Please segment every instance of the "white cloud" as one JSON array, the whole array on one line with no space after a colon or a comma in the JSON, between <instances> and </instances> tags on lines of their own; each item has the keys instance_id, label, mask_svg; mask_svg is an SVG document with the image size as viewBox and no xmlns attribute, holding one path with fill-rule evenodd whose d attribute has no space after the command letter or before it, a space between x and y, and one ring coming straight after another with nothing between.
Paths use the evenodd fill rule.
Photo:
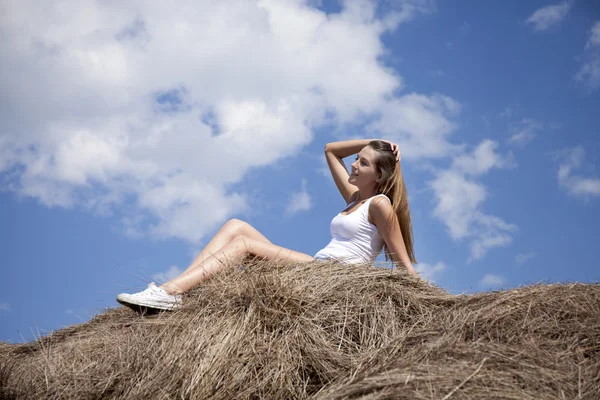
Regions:
<instances>
[{"instance_id":1,"label":"white cloud","mask_svg":"<svg viewBox=\"0 0 600 400\"><path fill-rule=\"evenodd\" d=\"M590 36L586 44L585 48L587 49L595 47L600 46L600 21L596 21L590 30Z\"/></svg>"},{"instance_id":2,"label":"white cloud","mask_svg":"<svg viewBox=\"0 0 600 400\"><path fill-rule=\"evenodd\" d=\"M462 239L471 235L470 229L473 224L474 210L478 209L487 196L487 192L483 186L475 182L468 180L464 175L452 170L439 172L436 179L430 182L436 196L437 203L434 210L434 215L442 220L446 225L452 238L456 240Z\"/></svg>"},{"instance_id":3,"label":"white cloud","mask_svg":"<svg viewBox=\"0 0 600 400\"><path fill-rule=\"evenodd\" d=\"M558 4L546 6L537 10L527 19L527 23L534 24L534 31L543 31L549 29L549 28L558 24L566 17L571 8L572 2L570 1L565 1Z\"/></svg>"},{"instance_id":4,"label":"white cloud","mask_svg":"<svg viewBox=\"0 0 600 400\"><path fill-rule=\"evenodd\" d=\"M365 129L368 135L384 137L399 144L403 154L403 159L417 160L423 158L438 158L445 157L457 151L458 146L449 143L449 135L456 129L456 125L450 119L459 114L462 107L450 97L437 94L432 96L426 96L414 93L392 99L379 107L379 118L367 125Z\"/></svg>"},{"instance_id":5,"label":"white cloud","mask_svg":"<svg viewBox=\"0 0 600 400\"><path fill-rule=\"evenodd\" d=\"M506 282L505 278L501 276L493 274L486 274L481 280L480 278L479 285L480 285L484 288L492 288L496 287L501 286Z\"/></svg>"},{"instance_id":6,"label":"white cloud","mask_svg":"<svg viewBox=\"0 0 600 400\"><path fill-rule=\"evenodd\" d=\"M38 199L43 205L120 211L127 234L182 238L194 244L232 215L246 210L247 195L232 189L249 172L296 154L313 139L315 128L327 123L337 129L361 125L366 117L392 138L399 123L407 127L397 135L415 157L439 157L449 154L448 135L455 129L449 118L456 114L459 106L446 95L394 94L403 87L401 76L380 62L386 51L380 36L403 22L434 9L431 0L399 1L397 8L381 14L369 0L344 1L341 13L328 15L299 1L282 2L277 0L204 2L188 1L173 7L161 2L104 2L84 3L73 0L40 7L36 1L16 2L0 19L3 38L0 44L0 115L3 122L0 144L0 173L5 173L6 189Z\"/></svg>"},{"instance_id":7,"label":"white cloud","mask_svg":"<svg viewBox=\"0 0 600 400\"><path fill-rule=\"evenodd\" d=\"M510 126L510 130L511 134L507 142L512 145L516 145L522 147L526 146L529 143L534 139L539 131L543 128L543 124L529 118L524 118L519 122Z\"/></svg>"},{"instance_id":8,"label":"white cloud","mask_svg":"<svg viewBox=\"0 0 600 400\"><path fill-rule=\"evenodd\" d=\"M581 167L585 158L585 152L582 146L577 147L560 151L556 154L556 158L561 159L557 175L559 186L567 191L570 195L581 198L586 199L592 196L600 196L600 178L584 177L580 175L576 175L572 172Z\"/></svg>"},{"instance_id":9,"label":"white cloud","mask_svg":"<svg viewBox=\"0 0 600 400\"><path fill-rule=\"evenodd\" d=\"M536 256L536 253L534 252L528 252L530 253L526 253L518 254L515 258L516 263L521 265L532 259Z\"/></svg>"},{"instance_id":10,"label":"white cloud","mask_svg":"<svg viewBox=\"0 0 600 400\"><path fill-rule=\"evenodd\" d=\"M575 76L575 79L587 84L590 90L595 90L600 88L600 21L597 21L590 30L589 38L585 46L586 52L584 56L585 60L581 68Z\"/></svg>"},{"instance_id":11,"label":"white cloud","mask_svg":"<svg viewBox=\"0 0 600 400\"><path fill-rule=\"evenodd\" d=\"M470 154L463 154L455 156L453 160L452 167L455 170L460 172L461 174L474 176L484 174L493 168L506 168L515 167L515 162L511 153L505 157L504 157L495 152L498 145L498 143L486 138Z\"/></svg>"},{"instance_id":12,"label":"white cloud","mask_svg":"<svg viewBox=\"0 0 600 400\"><path fill-rule=\"evenodd\" d=\"M473 219L473 230L475 237L470 244L471 253L468 262L481 259L491 248L506 246L512 242L512 234L518 230L517 226L513 224L507 223L500 218L493 216L477 212Z\"/></svg>"},{"instance_id":13,"label":"white cloud","mask_svg":"<svg viewBox=\"0 0 600 400\"><path fill-rule=\"evenodd\" d=\"M167 271L158 273L152 275L152 279L156 282L160 284L162 284L171 280L175 278L180 275L183 271L178 268L177 266L173 265L169 267Z\"/></svg>"},{"instance_id":14,"label":"white cloud","mask_svg":"<svg viewBox=\"0 0 600 400\"><path fill-rule=\"evenodd\" d=\"M291 194L286 210L286 215L293 215L299 212L304 211L309 211L312 207L312 202L311 197L308 193L306 189L306 180L302 180L302 187L300 192L296 192Z\"/></svg>"},{"instance_id":15,"label":"white cloud","mask_svg":"<svg viewBox=\"0 0 600 400\"><path fill-rule=\"evenodd\" d=\"M415 265L415 269L421 278L428 281L435 281L434 278L435 276L437 278L438 275L445 270L446 270L446 266L444 262L439 261L434 265L423 263L419 263Z\"/></svg>"},{"instance_id":16,"label":"white cloud","mask_svg":"<svg viewBox=\"0 0 600 400\"><path fill-rule=\"evenodd\" d=\"M484 140L470 153L456 155L451 167L443 171L438 171L434 180L429 183L434 192L436 203L433 214L445 224L451 237L455 240L470 239L470 254L468 262L480 259L492 248L506 245L512 241L511 233L517 230L517 226L505 222L500 218L482 213L481 208L487 197L487 189L475 179L493 168L514 168L514 161L511 154L507 156L502 156L496 153L497 143L490 140Z\"/></svg>"},{"instance_id":17,"label":"white cloud","mask_svg":"<svg viewBox=\"0 0 600 400\"><path fill-rule=\"evenodd\" d=\"M317 165L320 165L319 166L316 170L316 172L325 178L330 180L332 184L334 182L332 176L331 171L324 156L318 158Z\"/></svg>"},{"instance_id":18,"label":"white cloud","mask_svg":"<svg viewBox=\"0 0 600 400\"><path fill-rule=\"evenodd\" d=\"M0 311L9 311L11 310L10 306L6 303L0 303Z\"/></svg>"},{"instance_id":19,"label":"white cloud","mask_svg":"<svg viewBox=\"0 0 600 400\"><path fill-rule=\"evenodd\" d=\"M590 90L595 90L600 88L600 54L594 54L587 62L586 61L576 75L575 78L580 81L587 83Z\"/></svg>"}]
</instances>

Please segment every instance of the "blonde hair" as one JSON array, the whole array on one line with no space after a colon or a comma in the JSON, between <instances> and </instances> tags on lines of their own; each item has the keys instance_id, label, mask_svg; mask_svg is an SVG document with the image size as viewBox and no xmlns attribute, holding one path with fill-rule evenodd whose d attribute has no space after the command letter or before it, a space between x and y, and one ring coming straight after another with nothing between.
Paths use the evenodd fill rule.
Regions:
<instances>
[{"instance_id":1,"label":"blonde hair","mask_svg":"<svg viewBox=\"0 0 600 400\"><path fill-rule=\"evenodd\" d=\"M378 173L381 174L381 179L375 190L377 194L385 194L389 199L395 212L390 217L396 220L400 228L407 253L411 262L417 264L414 254L412 224L407 191L403 177L400 163L396 161L396 158L389 143L384 141L374 140L367 145L377 152L375 163L375 167ZM391 259L391 254L389 248L385 244L385 253L386 261Z\"/></svg>"}]
</instances>

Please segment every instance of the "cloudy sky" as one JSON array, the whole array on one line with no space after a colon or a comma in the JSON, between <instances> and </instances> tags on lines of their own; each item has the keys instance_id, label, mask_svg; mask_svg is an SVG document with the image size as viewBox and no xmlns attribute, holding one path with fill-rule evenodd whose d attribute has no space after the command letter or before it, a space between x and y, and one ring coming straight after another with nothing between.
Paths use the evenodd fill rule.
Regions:
<instances>
[{"instance_id":1,"label":"cloudy sky","mask_svg":"<svg viewBox=\"0 0 600 400\"><path fill-rule=\"evenodd\" d=\"M519 1L454 3L430 0L344 1L292 0L177 1L177 6L157 1L71 1L52 2L23 0L2 3L0 15L0 242L3 257L0 284L0 341L19 342L86 319L108 307L115 307L118 292L142 290L149 281L162 281L184 269L224 222L233 217L246 220L277 244L312 255L328 243L330 219L345 206L327 170L322 149L327 142L352 138L385 138L399 143L411 204L418 272L453 293L469 293L541 282L598 282L597 242L600 232L600 7L592 1Z\"/></svg>"}]
</instances>

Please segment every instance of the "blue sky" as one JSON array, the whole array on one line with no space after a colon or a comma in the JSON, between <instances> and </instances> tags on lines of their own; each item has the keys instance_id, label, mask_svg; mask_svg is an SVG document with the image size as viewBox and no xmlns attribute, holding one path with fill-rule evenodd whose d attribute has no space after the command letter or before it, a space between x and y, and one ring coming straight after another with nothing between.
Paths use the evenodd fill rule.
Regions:
<instances>
[{"instance_id":1,"label":"blue sky","mask_svg":"<svg viewBox=\"0 0 600 400\"><path fill-rule=\"evenodd\" d=\"M21 1L0 17L3 40L0 44L0 242L4 257L0 287L0 341L20 342L71 324L83 322L107 307L115 307L118 292L142 290L149 281L165 279L185 268L224 222L234 217L248 221L276 244L313 255L329 242L329 220L345 206L327 170L322 150L326 142L358 137L385 138L399 143L411 204L418 271L452 293L469 293L541 282L597 282L599 275L595 250L599 229L600 177L600 10L590 2L515 1L455 3L415 0L375 2L295 1L188 2L176 9L149 3L72 2L65 7Z\"/></svg>"}]
</instances>

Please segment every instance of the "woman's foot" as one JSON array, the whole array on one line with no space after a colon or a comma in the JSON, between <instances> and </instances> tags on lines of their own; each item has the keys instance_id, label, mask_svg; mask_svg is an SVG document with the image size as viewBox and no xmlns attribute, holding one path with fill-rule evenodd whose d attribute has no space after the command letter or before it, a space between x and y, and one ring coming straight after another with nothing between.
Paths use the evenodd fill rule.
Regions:
<instances>
[{"instance_id":1,"label":"woman's foot","mask_svg":"<svg viewBox=\"0 0 600 400\"><path fill-rule=\"evenodd\" d=\"M152 281L145 290L134 294L122 293L117 296L117 301L122 304L134 309L137 310L141 307L144 307L161 310L173 310L180 307L182 303L182 295L178 294L170 294L163 288L155 285Z\"/></svg>"}]
</instances>

